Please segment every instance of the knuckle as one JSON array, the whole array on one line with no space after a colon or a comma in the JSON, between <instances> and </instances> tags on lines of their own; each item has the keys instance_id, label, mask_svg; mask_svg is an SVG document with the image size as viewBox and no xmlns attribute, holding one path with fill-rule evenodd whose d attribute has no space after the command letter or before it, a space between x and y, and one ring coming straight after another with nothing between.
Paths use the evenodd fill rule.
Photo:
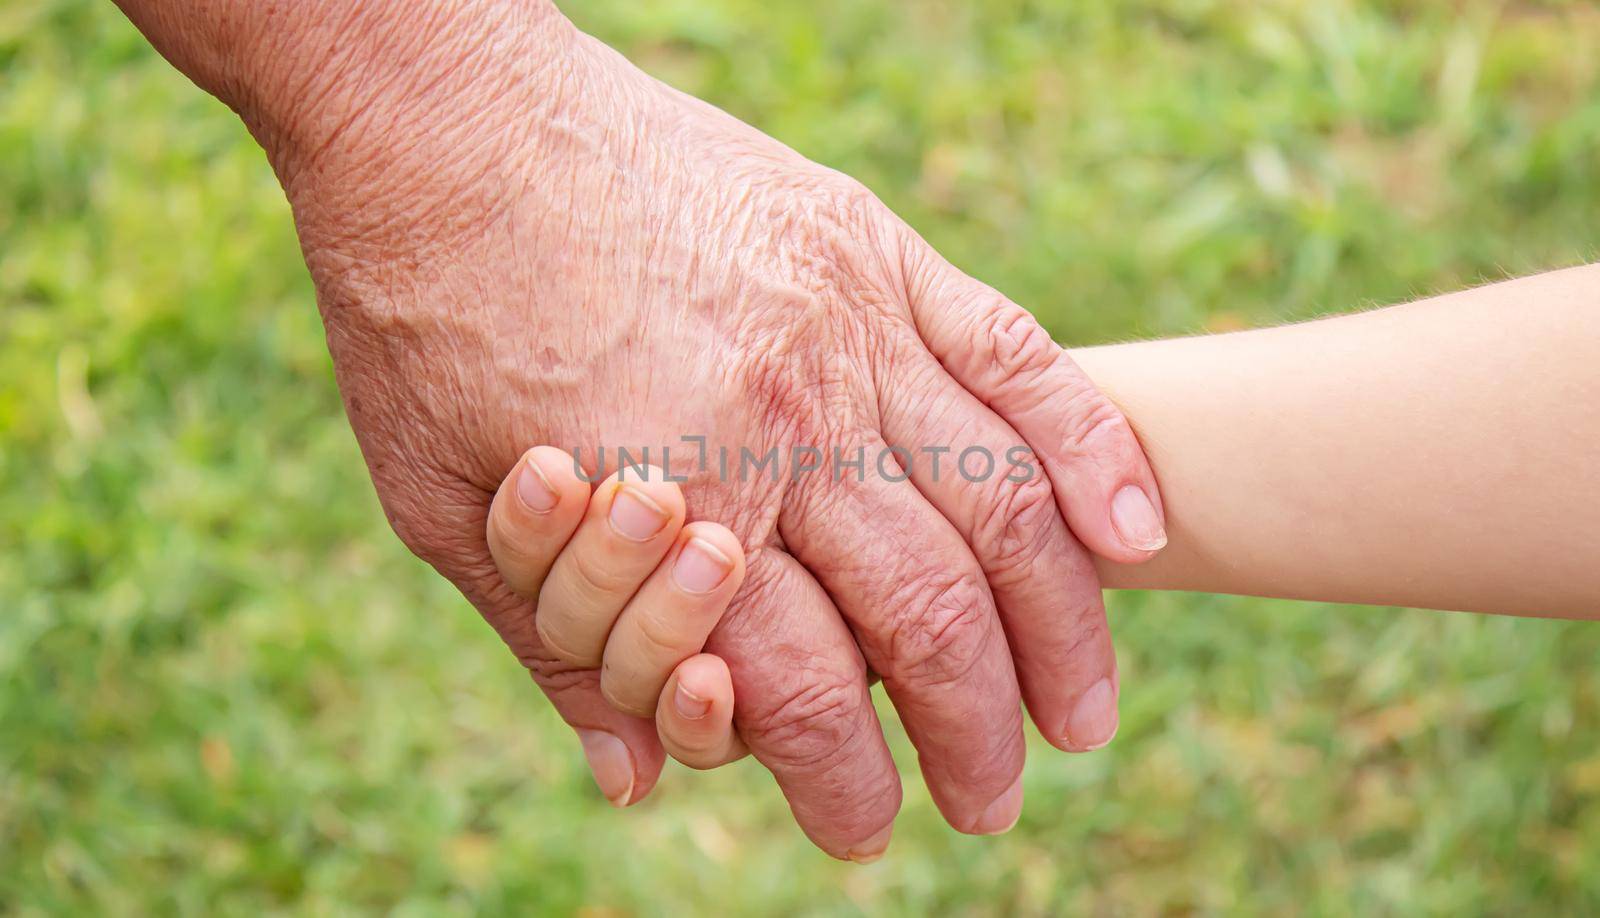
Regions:
<instances>
[{"instance_id":1,"label":"knuckle","mask_svg":"<svg viewBox=\"0 0 1600 918\"><path fill-rule=\"evenodd\" d=\"M600 653L567 649L553 634L566 620L568 616L559 615L542 601L535 615L535 629L537 637L545 655L568 665L583 668L592 668L600 663Z\"/></svg>"},{"instance_id":2,"label":"knuckle","mask_svg":"<svg viewBox=\"0 0 1600 918\"><path fill-rule=\"evenodd\" d=\"M1053 490L1048 479L1040 473L1021 481L1012 481L1002 478L987 498L967 539L991 581L1008 584L1028 577L1034 563L1054 534L1057 514Z\"/></svg>"},{"instance_id":3,"label":"knuckle","mask_svg":"<svg viewBox=\"0 0 1600 918\"><path fill-rule=\"evenodd\" d=\"M996 296L995 300L980 308L977 333L974 338L980 345L986 368L982 372L991 390L1005 391L1013 395L1038 390L1041 398L1049 387L1041 385L1045 375L1056 363L1060 348L1033 316L1021 307Z\"/></svg>"},{"instance_id":4,"label":"knuckle","mask_svg":"<svg viewBox=\"0 0 1600 918\"><path fill-rule=\"evenodd\" d=\"M830 215L838 225L847 228L864 226L878 219L883 210L883 206L876 195L863 183L854 177L833 171L827 184L827 200L831 203Z\"/></svg>"},{"instance_id":5,"label":"knuckle","mask_svg":"<svg viewBox=\"0 0 1600 918\"><path fill-rule=\"evenodd\" d=\"M840 358L839 353L857 354L868 349L859 328L837 315L831 304L833 294L790 291L776 296L770 309L745 317L743 355L735 374L750 402L760 410L767 444L824 442L816 438L833 429L859 421L860 403L869 386L859 362Z\"/></svg>"},{"instance_id":6,"label":"knuckle","mask_svg":"<svg viewBox=\"0 0 1600 918\"><path fill-rule=\"evenodd\" d=\"M699 648L683 646L689 641L682 627L667 616L655 612L639 609L631 629L639 637L631 650L640 660L672 665L681 662L683 658L695 652Z\"/></svg>"},{"instance_id":7,"label":"knuckle","mask_svg":"<svg viewBox=\"0 0 1600 918\"><path fill-rule=\"evenodd\" d=\"M738 333L741 338L740 356L733 368L733 375L751 403L763 409L763 416L781 422L791 416L804 416L825 384L826 377L812 349L830 323L818 298L808 292L792 289L771 294L768 298L768 306L743 317ZM779 313L787 316L787 320L779 319Z\"/></svg>"},{"instance_id":8,"label":"knuckle","mask_svg":"<svg viewBox=\"0 0 1600 918\"><path fill-rule=\"evenodd\" d=\"M626 714L641 717L648 717L654 714L654 694L649 687L636 678L631 678L618 673L612 668L603 666L600 672L600 685L602 696L612 708Z\"/></svg>"},{"instance_id":9,"label":"knuckle","mask_svg":"<svg viewBox=\"0 0 1600 918\"><path fill-rule=\"evenodd\" d=\"M798 674L790 686L775 695L760 709L749 714L748 729L761 737L779 763L795 769L809 769L847 756L860 725L861 694L855 686L830 674L813 671Z\"/></svg>"},{"instance_id":10,"label":"knuckle","mask_svg":"<svg viewBox=\"0 0 1600 918\"><path fill-rule=\"evenodd\" d=\"M988 590L976 571L960 571L953 575L940 570L915 579L893 600L887 646L888 662L896 679L924 686L948 685L960 682L977 667L989 643L995 619Z\"/></svg>"},{"instance_id":11,"label":"knuckle","mask_svg":"<svg viewBox=\"0 0 1600 918\"><path fill-rule=\"evenodd\" d=\"M1085 453L1092 444L1112 444L1114 449L1134 442L1132 429L1120 410L1096 388L1084 380L1082 385L1071 387L1058 395L1055 405L1058 417L1055 443L1070 453Z\"/></svg>"},{"instance_id":12,"label":"knuckle","mask_svg":"<svg viewBox=\"0 0 1600 918\"><path fill-rule=\"evenodd\" d=\"M609 599L629 596L638 584L631 576L608 563L617 560L602 553L591 554L584 551L575 551L566 556L576 590L580 595L597 599Z\"/></svg>"}]
</instances>

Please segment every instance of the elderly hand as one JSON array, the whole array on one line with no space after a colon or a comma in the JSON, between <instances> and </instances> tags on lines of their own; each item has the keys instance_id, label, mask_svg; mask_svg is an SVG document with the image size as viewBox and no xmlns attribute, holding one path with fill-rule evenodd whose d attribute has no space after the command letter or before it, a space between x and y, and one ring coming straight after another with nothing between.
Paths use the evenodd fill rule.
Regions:
<instances>
[{"instance_id":1,"label":"elderly hand","mask_svg":"<svg viewBox=\"0 0 1600 918\"><path fill-rule=\"evenodd\" d=\"M1129 426L1023 309L951 267L858 183L811 162L730 116L655 81L574 28L543 0L309 0L296 4L121 0L131 17L179 67L238 109L265 147L291 202L347 409L390 522L407 545L460 587L584 737L599 778L628 803L649 791L663 758L650 723L610 709L594 673L604 638L573 627L576 609L622 608L621 581L578 569L534 605L509 588L494 566L483 534L491 496L529 442L577 448L597 473L600 447L679 445L670 458L694 515L726 523L747 547L748 575L706 648L727 660L737 694L736 727L754 755L772 770L809 837L834 856L870 857L885 846L900 799L899 781L868 696L868 671L878 674L905 723L933 797L953 827L983 834L1006 830L1021 811L1022 701L1048 741L1072 751L1105 744L1116 730L1117 675L1097 582L1083 546L1122 562L1142 561L1165 542L1155 482ZM617 538L647 540L661 508L637 507L611 521ZM1047 473L1024 478L1006 460L1026 441ZM739 475L741 450L760 459L776 447L781 468ZM704 436L711 461L703 469L682 436ZM832 467L834 454L865 466Z\"/></svg>"}]
</instances>

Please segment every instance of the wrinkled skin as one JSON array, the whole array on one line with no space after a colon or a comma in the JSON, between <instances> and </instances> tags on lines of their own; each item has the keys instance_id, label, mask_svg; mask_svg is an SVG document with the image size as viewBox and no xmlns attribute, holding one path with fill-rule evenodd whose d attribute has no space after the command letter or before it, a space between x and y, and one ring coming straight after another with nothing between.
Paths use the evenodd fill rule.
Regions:
<instances>
[{"instance_id":1,"label":"wrinkled skin","mask_svg":"<svg viewBox=\"0 0 1600 918\"><path fill-rule=\"evenodd\" d=\"M532 604L510 592L492 565L483 534L489 499L524 449L535 442L582 448L592 468L596 447L674 445L672 468L686 474L689 516L726 523L745 543L749 576L707 649L727 659L737 691L736 725L752 751L776 776L805 831L830 854L866 858L882 850L900 800L900 787L869 700L868 670L881 676L910 733L935 801L958 830L1004 831L1021 805L1022 699L1047 739L1067 750L1094 748L1114 730L1115 666L1093 571L1072 532L1114 560L1140 561L1150 553L1118 536L1106 515L1111 493L1132 482L1154 497L1155 485L1124 419L1080 375L1025 311L951 267L855 181L816 165L745 125L646 76L536 3L500 9L491 26L459 13L471 3L431 3L410 12L427 30L325 18L242 74L203 54L184 58L174 24L128 0L129 13L178 65L240 109L284 182L321 304L340 389L387 516L403 541L464 591L574 726L620 737L633 768L627 802L647 794L663 759L650 722L613 712L599 696L597 674L541 645ZM1050 474L969 484L946 469L939 483L919 461L909 482L758 475L724 481L697 469L685 433L756 453L801 444L853 453L885 443L987 446L998 456L1027 437ZM1077 703L1093 694L1111 708L1085 720Z\"/></svg>"}]
</instances>

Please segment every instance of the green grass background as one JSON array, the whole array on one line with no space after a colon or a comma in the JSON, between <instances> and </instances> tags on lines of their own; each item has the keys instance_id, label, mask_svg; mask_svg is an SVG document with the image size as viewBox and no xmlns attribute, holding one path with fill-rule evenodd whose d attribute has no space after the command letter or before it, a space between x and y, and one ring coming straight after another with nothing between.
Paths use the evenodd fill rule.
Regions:
<instances>
[{"instance_id":1,"label":"green grass background","mask_svg":"<svg viewBox=\"0 0 1600 918\"><path fill-rule=\"evenodd\" d=\"M1600 626L1201 596L1120 594L1111 607L1124 670L1124 727L1108 751L1072 758L1033 744L1023 821L1008 837L972 840L944 828L893 725L908 794L889 858L868 869L832 863L807 845L766 774L749 762L708 776L673 768L649 802L616 813L593 790L574 741L471 609L388 533L340 408L288 212L262 156L232 116L165 65L106 0L7 0L0 8L0 912L85 914L310 912L670 914L698 910L798 913L1573 913L1600 907ZM1600 203L1600 11L1585 2L834 0L591 0L569 11L652 73L727 108L817 159L860 177L955 261L1035 309L1061 339L1077 342L1232 328L1385 302L1593 258Z\"/></svg>"}]
</instances>

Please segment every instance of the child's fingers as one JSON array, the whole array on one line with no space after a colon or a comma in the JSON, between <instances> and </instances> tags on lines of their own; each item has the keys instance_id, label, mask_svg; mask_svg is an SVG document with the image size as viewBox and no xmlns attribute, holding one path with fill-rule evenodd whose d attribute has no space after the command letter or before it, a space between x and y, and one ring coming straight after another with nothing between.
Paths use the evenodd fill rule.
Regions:
<instances>
[{"instance_id":1,"label":"child's fingers","mask_svg":"<svg viewBox=\"0 0 1600 918\"><path fill-rule=\"evenodd\" d=\"M589 501L587 513L546 577L539 593L535 623L539 636L551 654L572 665L588 668L599 666L611 626L628 601L673 546L684 519L684 502L680 489L658 468L623 468L604 482Z\"/></svg>"},{"instance_id":2,"label":"child's fingers","mask_svg":"<svg viewBox=\"0 0 1600 918\"><path fill-rule=\"evenodd\" d=\"M673 673L661 695L656 710L656 726L663 746L671 755L690 767L703 770L715 768L741 758L747 754L746 746L732 730L733 692L729 670L722 658L709 654L698 654L682 662Z\"/></svg>"},{"instance_id":3,"label":"child's fingers","mask_svg":"<svg viewBox=\"0 0 1600 918\"><path fill-rule=\"evenodd\" d=\"M537 596L549 570L582 519L590 500L590 486L578 476L571 457L555 447L539 446L528 450L498 489L491 506L487 526L487 541L493 559L509 588L528 600Z\"/></svg>"},{"instance_id":4,"label":"child's fingers","mask_svg":"<svg viewBox=\"0 0 1600 918\"><path fill-rule=\"evenodd\" d=\"M492 501L486 524L487 544L495 564L510 593L484 579L462 588L530 670L565 721L576 731L597 786L615 806L629 806L647 795L656 781L664 756L653 724L617 713L600 695L597 672L573 673L558 664L549 664L534 634L532 602L555 561L582 520L591 498L591 486L581 478L571 456L553 447L543 446L528 450L505 478Z\"/></svg>"},{"instance_id":5,"label":"child's fingers","mask_svg":"<svg viewBox=\"0 0 1600 918\"><path fill-rule=\"evenodd\" d=\"M655 710L661 691L677 664L700 651L744 578L744 555L738 539L727 528L710 522L694 522L685 527L665 559L627 604L613 626L604 647L601 690L617 710L647 717Z\"/></svg>"},{"instance_id":6,"label":"child's fingers","mask_svg":"<svg viewBox=\"0 0 1600 918\"><path fill-rule=\"evenodd\" d=\"M538 628L547 648L604 647L606 693L620 695L637 714L654 714L664 748L689 766L708 770L744 756L747 750L732 730L733 691L727 665L718 657L697 653L744 578L744 557L737 539L721 525L696 523L680 534L683 516L681 492L659 473L610 479L592 494L567 455L551 447L537 447L527 452L499 489L490 510L487 532L492 555L507 584L520 595L539 599Z\"/></svg>"}]
</instances>

